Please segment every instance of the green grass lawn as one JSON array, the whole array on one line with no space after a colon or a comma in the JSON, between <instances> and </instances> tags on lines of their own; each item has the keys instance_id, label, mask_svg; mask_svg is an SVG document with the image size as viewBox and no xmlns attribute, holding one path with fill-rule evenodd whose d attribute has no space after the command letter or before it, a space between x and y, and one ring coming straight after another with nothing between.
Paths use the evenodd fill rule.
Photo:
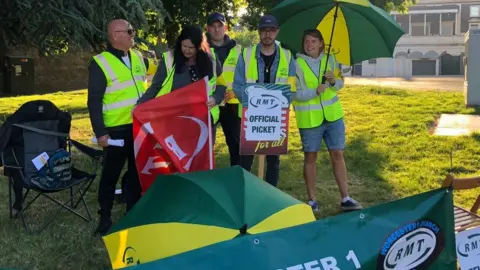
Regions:
<instances>
[{"instance_id":1,"label":"green grass lawn","mask_svg":"<svg viewBox=\"0 0 480 270\"><path fill-rule=\"evenodd\" d=\"M436 119L442 113L476 113L473 109L465 109L463 94L459 92L407 91L365 86L361 87L349 86L342 90L340 96L346 114L347 138L347 148L345 154L349 178L351 196L367 207L401 198L439 187L449 171L462 176L480 174L478 163L480 151L480 143L477 136L447 138L434 136L428 133ZM19 220L10 220L8 214L8 192L6 179L2 178L0 193L3 202L0 206L0 227L3 233L0 242L0 268L57 269L103 269L110 268L108 256L101 239L92 237L97 221L96 181L87 198L95 218L93 222L87 223L64 211L40 236L26 235ZM49 99L63 109L73 112L72 137L88 144L92 134L86 106L86 90L37 96L0 99L0 121L30 99ZM279 188L301 200L307 199L302 174L303 155L300 150L301 145L293 113L289 141L290 153L281 159L281 174ZM321 206L318 218L340 214L338 208L340 199L327 152L323 150L319 157L317 191ZM26 213L27 220L45 218L51 203L45 199L41 199ZM228 153L223 135L220 128L216 148L218 166L223 167L228 165ZM455 193L455 203L470 208L479 190L459 192ZM114 222L119 220L123 214L123 205L115 205ZM453 162L451 166L450 155L453 150Z\"/></svg>"}]
</instances>

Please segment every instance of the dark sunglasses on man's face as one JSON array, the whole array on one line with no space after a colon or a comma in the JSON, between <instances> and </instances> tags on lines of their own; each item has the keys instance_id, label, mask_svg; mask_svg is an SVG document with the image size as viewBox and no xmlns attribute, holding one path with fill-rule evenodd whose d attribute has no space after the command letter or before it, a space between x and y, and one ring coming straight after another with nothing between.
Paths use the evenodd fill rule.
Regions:
<instances>
[{"instance_id":1,"label":"dark sunglasses on man's face","mask_svg":"<svg viewBox=\"0 0 480 270\"><path fill-rule=\"evenodd\" d=\"M115 31L118 32L125 32L129 34L127 35L132 35L136 33L137 32L133 29L129 29L127 30Z\"/></svg>"}]
</instances>

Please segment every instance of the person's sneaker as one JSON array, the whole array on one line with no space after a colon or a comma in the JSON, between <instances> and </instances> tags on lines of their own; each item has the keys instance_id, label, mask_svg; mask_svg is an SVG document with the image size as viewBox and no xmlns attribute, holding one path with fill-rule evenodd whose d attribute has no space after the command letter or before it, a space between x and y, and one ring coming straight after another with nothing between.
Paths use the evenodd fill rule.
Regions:
<instances>
[{"instance_id":1,"label":"person's sneaker","mask_svg":"<svg viewBox=\"0 0 480 270\"><path fill-rule=\"evenodd\" d=\"M317 202L313 200L309 200L308 202L309 203L307 204L311 206L313 211L316 212L319 210L318 202Z\"/></svg>"},{"instance_id":2,"label":"person's sneaker","mask_svg":"<svg viewBox=\"0 0 480 270\"><path fill-rule=\"evenodd\" d=\"M94 233L94 235L100 234L98 235L103 236L107 234L109 230L112 225L112 221L111 217L101 216L100 219L98 226Z\"/></svg>"},{"instance_id":3,"label":"person's sneaker","mask_svg":"<svg viewBox=\"0 0 480 270\"><path fill-rule=\"evenodd\" d=\"M362 207L358 202L351 198L349 198L345 201L342 201L340 207L341 205L341 209L345 211L350 211L362 209Z\"/></svg>"}]
</instances>

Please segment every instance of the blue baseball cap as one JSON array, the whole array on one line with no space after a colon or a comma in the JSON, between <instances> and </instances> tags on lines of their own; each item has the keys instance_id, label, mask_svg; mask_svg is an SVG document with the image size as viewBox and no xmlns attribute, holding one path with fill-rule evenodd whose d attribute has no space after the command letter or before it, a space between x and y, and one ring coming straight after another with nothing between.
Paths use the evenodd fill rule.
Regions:
<instances>
[{"instance_id":1,"label":"blue baseball cap","mask_svg":"<svg viewBox=\"0 0 480 270\"><path fill-rule=\"evenodd\" d=\"M266 15L262 17L261 16L258 26L259 29L264 28L270 27L277 28L279 27L277 20L274 16L270 15Z\"/></svg>"},{"instance_id":2,"label":"blue baseball cap","mask_svg":"<svg viewBox=\"0 0 480 270\"><path fill-rule=\"evenodd\" d=\"M212 13L207 17L207 24L209 25L213 23L215 21L219 21L224 24L226 23L226 21L225 17L222 13L216 12Z\"/></svg>"}]
</instances>

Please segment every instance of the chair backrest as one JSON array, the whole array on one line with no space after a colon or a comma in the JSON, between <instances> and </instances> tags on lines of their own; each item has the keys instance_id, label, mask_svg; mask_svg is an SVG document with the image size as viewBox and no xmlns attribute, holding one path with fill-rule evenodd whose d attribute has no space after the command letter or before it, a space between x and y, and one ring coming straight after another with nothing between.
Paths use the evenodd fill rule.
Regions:
<instances>
[{"instance_id":1,"label":"chair backrest","mask_svg":"<svg viewBox=\"0 0 480 270\"><path fill-rule=\"evenodd\" d=\"M447 187L452 186L454 190L466 190L471 189L480 188L480 176L471 177L455 178L452 174L448 174L443 182L442 187ZM479 195L470 210L470 212L475 213L477 213L480 207L480 192Z\"/></svg>"},{"instance_id":2,"label":"chair backrest","mask_svg":"<svg viewBox=\"0 0 480 270\"><path fill-rule=\"evenodd\" d=\"M32 161L36 157L45 152L50 156L58 150L66 147L71 125L71 117L70 113L62 111L51 102L46 100L35 100L24 104L13 114L6 119L0 136L0 140L4 140L3 145L0 145L0 151L4 151L6 155L13 152L14 158L23 169L25 184L30 185L30 177L38 172Z\"/></svg>"}]
</instances>

